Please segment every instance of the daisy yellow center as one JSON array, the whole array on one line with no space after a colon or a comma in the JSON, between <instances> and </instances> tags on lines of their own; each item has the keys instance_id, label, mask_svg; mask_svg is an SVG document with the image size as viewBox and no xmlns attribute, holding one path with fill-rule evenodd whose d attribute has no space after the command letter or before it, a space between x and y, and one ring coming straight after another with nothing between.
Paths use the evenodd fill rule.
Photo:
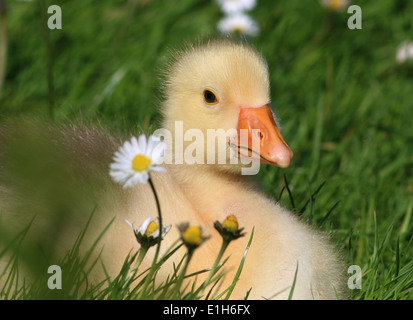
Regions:
<instances>
[{"instance_id":1,"label":"daisy yellow center","mask_svg":"<svg viewBox=\"0 0 413 320\"><path fill-rule=\"evenodd\" d=\"M238 223L237 218L233 215L231 215L227 217L222 224L222 227L230 231L234 231L238 230Z\"/></svg>"},{"instance_id":2,"label":"daisy yellow center","mask_svg":"<svg viewBox=\"0 0 413 320\"><path fill-rule=\"evenodd\" d=\"M138 171L146 171L148 168L150 164L151 160L146 156L142 154L139 154L135 156L132 161L132 166L133 170Z\"/></svg>"},{"instance_id":3,"label":"daisy yellow center","mask_svg":"<svg viewBox=\"0 0 413 320\"><path fill-rule=\"evenodd\" d=\"M336 10L337 10L341 9L344 4L344 1L342 0L330 0L330 1L329 5L331 9Z\"/></svg>"},{"instance_id":4,"label":"daisy yellow center","mask_svg":"<svg viewBox=\"0 0 413 320\"><path fill-rule=\"evenodd\" d=\"M145 235L149 236L151 235L159 228L157 223L153 221L151 221L148 226L145 232Z\"/></svg>"},{"instance_id":5,"label":"daisy yellow center","mask_svg":"<svg viewBox=\"0 0 413 320\"><path fill-rule=\"evenodd\" d=\"M232 30L232 34L233 33L237 35L241 35L245 33L245 31L243 27L239 26L234 26Z\"/></svg>"},{"instance_id":6,"label":"daisy yellow center","mask_svg":"<svg viewBox=\"0 0 413 320\"><path fill-rule=\"evenodd\" d=\"M202 233L200 228L196 226L189 226L184 232L182 236L184 241L186 244L195 245L200 245L202 242Z\"/></svg>"}]
</instances>

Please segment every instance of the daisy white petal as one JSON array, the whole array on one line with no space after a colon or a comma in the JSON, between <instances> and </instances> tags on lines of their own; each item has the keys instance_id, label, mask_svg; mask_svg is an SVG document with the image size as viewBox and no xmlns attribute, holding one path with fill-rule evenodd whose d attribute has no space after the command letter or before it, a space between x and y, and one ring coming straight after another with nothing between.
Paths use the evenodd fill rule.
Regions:
<instances>
[{"instance_id":1,"label":"daisy white petal","mask_svg":"<svg viewBox=\"0 0 413 320\"><path fill-rule=\"evenodd\" d=\"M132 229L136 234L137 231L134 227L132 223L125 219L124 220Z\"/></svg>"},{"instance_id":2,"label":"daisy white petal","mask_svg":"<svg viewBox=\"0 0 413 320\"><path fill-rule=\"evenodd\" d=\"M146 153L148 155L152 154L153 149L160 143L160 137L154 136L156 135L151 135L148 139L148 143Z\"/></svg>"},{"instance_id":3,"label":"daisy white petal","mask_svg":"<svg viewBox=\"0 0 413 320\"><path fill-rule=\"evenodd\" d=\"M110 172L112 179L119 183L123 183L131 176L126 174L117 172Z\"/></svg>"},{"instance_id":4,"label":"daisy white petal","mask_svg":"<svg viewBox=\"0 0 413 320\"><path fill-rule=\"evenodd\" d=\"M123 146L123 151L124 151L126 156L131 156L129 155L136 153L134 152L139 152L138 150L134 150L131 143L128 141L126 141Z\"/></svg>"},{"instance_id":5,"label":"daisy white petal","mask_svg":"<svg viewBox=\"0 0 413 320\"><path fill-rule=\"evenodd\" d=\"M238 13L227 16L220 20L218 27L219 31L224 34L231 34L240 35L255 36L259 33L259 29L258 25L250 16L243 13Z\"/></svg>"},{"instance_id":6,"label":"daisy white petal","mask_svg":"<svg viewBox=\"0 0 413 320\"><path fill-rule=\"evenodd\" d=\"M124 160L129 158L130 156L123 148L119 148L119 151L115 152L113 159L115 160L115 158L120 160Z\"/></svg>"},{"instance_id":7,"label":"daisy white petal","mask_svg":"<svg viewBox=\"0 0 413 320\"><path fill-rule=\"evenodd\" d=\"M396 61L401 64L405 63L407 61L413 61L413 42L404 42L398 47L396 55Z\"/></svg>"},{"instance_id":8,"label":"daisy white petal","mask_svg":"<svg viewBox=\"0 0 413 320\"><path fill-rule=\"evenodd\" d=\"M151 169L151 171L158 172L166 172L166 169L162 167L158 166L153 166Z\"/></svg>"},{"instance_id":9,"label":"daisy white petal","mask_svg":"<svg viewBox=\"0 0 413 320\"><path fill-rule=\"evenodd\" d=\"M138 227L137 232L144 233L146 230L148 226L152 220L152 219L153 218L149 217Z\"/></svg>"},{"instance_id":10,"label":"daisy white petal","mask_svg":"<svg viewBox=\"0 0 413 320\"><path fill-rule=\"evenodd\" d=\"M149 177L149 173L145 171L146 172L135 172L134 174L133 183L134 185L140 183L140 184L144 184L148 181Z\"/></svg>"},{"instance_id":11,"label":"daisy white petal","mask_svg":"<svg viewBox=\"0 0 413 320\"><path fill-rule=\"evenodd\" d=\"M164 142L160 142L153 148L152 153L152 159L153 163L157 164L161 164L163 160L164 154L165 149L166 145Z\"/></svg>"},{"instance_id":12,"label":"daisy white petal","mask_svg":"<svg viewBox=\"0 0 413 320\"><path fill-rule=\"evenodd\" d=\"M122 181L123 185L124 190L125 189L129 187L133 186L133 179L132 181L133 176L129 176L128 178L124 179L124 181Z\"/></svg>"},{"instance_id":13,"label":"daisy white petal","mask_svg":"<svg viewBox=\"0 0 413 320\"><path fill-rule=\"evenodd\" d=\"M228 14L232 14L253 9L256 5L256 0L217 0L217 1L221 8L224 13Z\"/></svg>"},{"instance_id":14,"label":"daisy white petal","mask_svg":"<svg viewBox=\"0 0 413 320\"><path fill-rule=\"evenodd\" d=\"M159 237L159 228L150 235L153 236L155 238Z\"/></svg>"},{"instance_id":15,"label":"daisy white petal","mask_svg":"<svg viewBox=\"0 0 413 320\"><path fill-rule=\"evenodd\" d=\"M141 179L141 176L142 175L134 173L136 174L131 175L129 179L125 182L123 188L125 189L129 187L131 187L138 184L142 184L146 182Z\"/></svg>"},{"instance_id":16,"label":"daisy white petal","mask_svg":"<svg viewBox=\"0 0 413 320\"><path fill-rule=\"evenodd\" d=\"M143 148L143 146L140 147L140 146L136 138L137 137L132 137L131 139L131 143L135 153L140 153L142 152L141 147Z\"/></svg>"},{"instance_id":17,"label":"daisy white petal","mask_svg":"<svg viewBox=\"0 0 413 320\"><path fill-rule=\"evenodd\" d=\"M124 180L131 176L131 172L130 174L127 170L115 170L111 169L109 172L110 176L114 179L119 180Z\"/></svg>"},{"instance_id":18,"label":"daisy white petal","mask_svg":"<svg viewBox=\"0 0 413 320\"><path fill-rule=\"evenodd\" d=\"M117 151L112 159L114 160L112 161L119 162L127 162L130 157L130 156L125 155L122 149L122 153Z\"/></svg>"},{"instance_id":19,"label":"daisy white petal","mask_svg":"<svg viewBox=\"0 0 413 320\"><path fill-rule=\"evenodd\" d=\"M163 226L163 227L162 237L166 237L165 236L169 231L171 229L172 225L168 225L170 226Z\"/></svg>"},{"instance_id":20,"label":"daisy white petal","mask_svg":"<svg viewBox=\"0 0 413 320\"><path fill-rule=\"evenodd\" d=\"M130 168L130 167L131 166L126 163L112 163L110 166L111 169L115 171L116 170L124 170Z\"/></svg>"}]
</instances>

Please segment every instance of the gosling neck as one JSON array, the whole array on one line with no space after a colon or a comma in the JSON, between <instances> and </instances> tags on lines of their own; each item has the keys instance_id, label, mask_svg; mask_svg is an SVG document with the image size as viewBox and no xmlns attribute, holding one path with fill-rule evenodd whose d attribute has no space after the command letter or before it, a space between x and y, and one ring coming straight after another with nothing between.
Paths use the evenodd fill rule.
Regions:
<instances>
[{"instance_id":1,"label":"gosling neck","mask_svg":"<svg viewBox=\"0 0 413 320\"><path fill-rule=\"evenodd\" d=\"M181 187L192 194L196 199L196 195L201 195L201 198L212 200L217 196L221 196L225 193L226 194L236 193L240 189L248 189L254 187L257 181L255 177L251 176L244 176L231 172L221 170L214 165L209 165L205 164L199 165L196 164L192 165L169 165L166 170L170 170L174 177Z\"/></svg>"}]
</instances>

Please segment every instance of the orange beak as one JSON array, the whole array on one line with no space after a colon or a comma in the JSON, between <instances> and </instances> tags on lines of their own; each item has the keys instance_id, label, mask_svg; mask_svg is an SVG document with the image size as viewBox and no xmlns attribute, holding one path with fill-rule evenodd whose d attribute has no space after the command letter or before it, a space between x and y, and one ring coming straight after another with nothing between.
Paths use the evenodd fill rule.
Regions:
<instances>
[{"instance_id":1,"label":"orange beak","mask_svg":"<svg viewBox=\"0 0 413 320\"><path fill-rule=\"evenodd\" d=\"M285 168L289 166L293 155L293 153L283 138L274 120L272 112L268 105L256 108L241 108L239 116L238 127L238 155L241 157L247 157L258 159L263 163L266 163L280 167Z\"/></svg>"}]
</instances>

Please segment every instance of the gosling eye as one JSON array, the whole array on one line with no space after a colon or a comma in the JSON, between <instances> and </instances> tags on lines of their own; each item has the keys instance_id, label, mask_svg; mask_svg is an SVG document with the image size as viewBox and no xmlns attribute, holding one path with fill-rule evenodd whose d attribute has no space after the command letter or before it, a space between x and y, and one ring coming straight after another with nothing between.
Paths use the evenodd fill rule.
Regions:
<instances>
[{"instance_id":1,"label":"gosling eye","mask_svg":"<svg viewBox=\"0 0 413 320\"><path fill-rule=\"evenodd\" d=\"M219 101L217 96L213 90L209 89L205 89L203 92L204 100L206 103L210 105L214 105L218 103Z\"/></svg>"}]
</instances>

